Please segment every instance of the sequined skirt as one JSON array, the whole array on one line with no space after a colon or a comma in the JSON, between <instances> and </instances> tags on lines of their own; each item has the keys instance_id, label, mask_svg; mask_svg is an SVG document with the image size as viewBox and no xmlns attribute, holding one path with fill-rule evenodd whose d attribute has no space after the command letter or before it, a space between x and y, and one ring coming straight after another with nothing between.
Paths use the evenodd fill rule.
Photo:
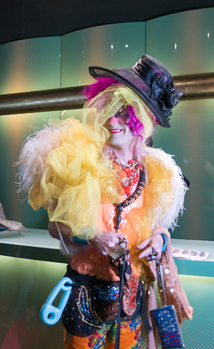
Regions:
<instances>
[{"instance_id":1,"label":"sequined skirt","mask_svg":"<svg viewBox=\"0 0 214 349\"><path fill-rule=\"evenodd\" d=\"M96 332L98 328L104 328L117 321L119 305L119 282L114 282L97 279L96 277L92 277L88 275L82 275L74 270L68 265L66 276L70 278L74 283L69 299L62 316L62 321L63 325L69 333L77 336L84 337L89 336ZM135 312L131 317L122 312L121 315L121 322L129 321L138 318L141 310L141 302L139 301Z\"/></svg>"}]
</instances>

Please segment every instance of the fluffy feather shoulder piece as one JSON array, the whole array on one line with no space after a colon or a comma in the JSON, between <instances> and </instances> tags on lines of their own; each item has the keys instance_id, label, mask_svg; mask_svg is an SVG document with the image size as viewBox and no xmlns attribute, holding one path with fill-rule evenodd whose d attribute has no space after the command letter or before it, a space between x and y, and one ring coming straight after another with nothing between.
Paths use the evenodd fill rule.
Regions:
<instances>
[{"instance_id":1,"label":"fluffy feather shoulder piece","mask_svg":"<svg viewBox=\"0 0 214 349\"><path fill-rule=\"evenodd\" d=\"M20 153L18 161L15 165L19 166L19 171L18 175L19 181L18 183L19 187L18 192L22 192L27 193L32 185L36 187L37 183L40 182L47 166L46 162L49 155L51 151L59 146L59 130L56 126L52 125L45 125L43 129L38 129L32 134L28 136L26 140L23 144Z\"/></svg>"},{"instance_id":2,"label":"fluffy feather shoulder piece","mask_svg":"<svg viewBox=\"0 0 214 349\"><path fill-rule=\"evenodd\" d=\"M171 169L173 174L171 178L172 190L174 195L174 199L172 204L169 208L164 216L158 221L157 221L152 225L158 224L163 227L167 229L171 228L173 230L177 226L177 222L179 215L183 213L184 207L184 202L185 194L188 189L184 181L182 172L180 168L176 163L173 158L173 156L166 153L163 150L154 148L146 147L146 151L149 156L153 157L162 161L165 166ZM164 196L162 199L164 205Z\"/></svg>"}]
</instances>

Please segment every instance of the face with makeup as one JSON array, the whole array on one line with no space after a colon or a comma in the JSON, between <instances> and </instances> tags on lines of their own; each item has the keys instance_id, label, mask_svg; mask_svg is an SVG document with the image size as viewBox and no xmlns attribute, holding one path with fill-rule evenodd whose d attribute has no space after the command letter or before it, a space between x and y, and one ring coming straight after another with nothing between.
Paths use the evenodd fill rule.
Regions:
<instances>
[{"instance_id":1,"label":"face with makeup","mask_svg":"<svg viewBox=\"0 0 214 349\"><path fill-rule=\"evenodd\" d=\"M129 110L126 108L121 108L118 112L106 121L104 125L108 130L110 134L108 141L109 144L116 147L126 147L130 145L134 138L133 134L128 125L129 121L130 121L129 114Z\"/></svg>"}]
</instances>

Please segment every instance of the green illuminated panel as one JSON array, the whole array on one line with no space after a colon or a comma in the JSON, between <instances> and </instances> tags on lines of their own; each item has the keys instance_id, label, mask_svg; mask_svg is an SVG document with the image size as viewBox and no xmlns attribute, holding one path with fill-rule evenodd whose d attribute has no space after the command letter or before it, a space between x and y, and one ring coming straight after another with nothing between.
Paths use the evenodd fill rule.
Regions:
<instances>
[{"instance_id":1,"label":"green illuminated panel","mask_svg":"<svg viewBox=\"0 0 214 349\"><path fill-rule=\"evenodd\" d=\"M164 129L160 127L154 138L154 146L158 148L162 148L167 152L175 155L175 160L181 168L184 174L190 181L190 189L186 196L185 206L186 210L179 221L179 228L176 228L172 238L214 240L213 227L214 199L214 150L213 146L214 142L214 99L211 100L202 100L182 102L175 108L171 117L171 129ZM173 75L209 72L214 72L214 23L213 19L214 13L214 8L208 9L189 11L166 16L146 22L146 52L150 55L155 57L166 65Z\"/></svg>"},{"instance_id":2,"label":"green illuminated panel","mask_svg":"<svg viewBox=\"0 0 214 349\"><path fill-rule=\"evenodd\" d=\"M0 46L0 73L1 77L0 92L2 94L48 89L60 87L60 73L61 51L61 37L53 37L51 38L39 38L23 40L18 41L1 45Z\"/></svg>"},{"instance_id":3,"label":"green illuminated panel","mask_svg":"<svg viewBox=\"0 0 214 349\"><path fill-rule=\"evenodd\" d=\"M40 319L40 309L45 302L50 292L57 283L63 276L66 270L65 264L45 262L6 257L0 256L1 265L0 270L1 275L0 296L0 347L4 341L4 345L8 348L15 348L15 345L25 345L25 348L38 349L43 349L51 347L60 349L63 348L62 328L60 322L54 326L48 326L42 323ZM12 334L7 334L12 327ZM11 345L12 338L13 340Z\"/></svg>"},{"instance_id":4,"label":"green illuminated panel","mask_svg":"<svg viewBox=\"0 0 214 349\"><path fill-rule=\"evenodd\" d=\"M90 76L88 72L88 67L91 65L95 65L112 69L132 66L145 52L145 23L125 23L121 24L113 24L80 30L63 36L62 39L62 87L75 86L88 84L94 81Z\"/></svg>"},{"instance_id":5,"label":"green illuminated panel","mask_svg":"<svg viewBox=\"0 0 214 349\"><path fill-rule=\"evenodd\" d=\"M0 46L0 73L1 77L0 92L2 94L56 88L60 87L61 46L61 39L57 37L55 38L47 38L31 39L5 44ZM7 219L21 221L26 227L47 228L47 215L41 208L37 213L28 205L27 201L21 202L22 196L16 193L18 188L15 182L19 181L16 177L18 169L13 167L13 163L17 161L20 148L27 136L33 132L32 127L40 127L51 117L60 118L60 112L50 112L48 113L37 113L18 115L0 116L0 156L2 169L0 173L0 200L3 205Z\"/></svg>"}]
</instances>

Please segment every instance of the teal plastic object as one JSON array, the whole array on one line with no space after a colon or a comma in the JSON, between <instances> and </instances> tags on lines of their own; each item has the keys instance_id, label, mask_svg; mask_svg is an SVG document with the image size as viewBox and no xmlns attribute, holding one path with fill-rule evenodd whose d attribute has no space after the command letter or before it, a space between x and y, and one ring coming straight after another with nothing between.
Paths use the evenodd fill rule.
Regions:
<instances>
[{"instance_id":1,"label":"teal plastic object","mask_svg":"<svg viewBox=\"0 0 214 349\"><path fill-rule=\"evenodd\" d=\"M72 285L73 283L71 279L67 277L63 277L59 282L52 291L47 299L45 303L42 307L40 313L40 317L43 322L48 325L53 325L57 323L61 317L63 311L67 303L72 289ZM64 293L59 303L58 307L53 306L53 302L61 290L65 292Z\"/></svg>"}]
</instances>

